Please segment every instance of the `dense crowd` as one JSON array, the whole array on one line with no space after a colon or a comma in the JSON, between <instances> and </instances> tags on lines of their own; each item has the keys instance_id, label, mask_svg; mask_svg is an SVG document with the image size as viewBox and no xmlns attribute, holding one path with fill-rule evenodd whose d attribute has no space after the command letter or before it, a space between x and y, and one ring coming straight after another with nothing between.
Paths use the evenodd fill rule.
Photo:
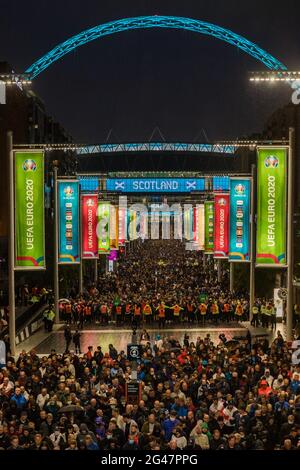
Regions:
<instances>
[{"instance_id":1,"label":"dense crowd","mask_svg":"<svg viewBox=\"0 0 300 470\"><path fill-rule=\"evenodd\" d=\"M300 365L291 366L291 351L279 332L271 346L266 339L253 341L249 335L238 342L228 341L222 335L219 344L213 344L209 335L198 338L196 343L190 343L187 334L182 345L173 337L159 338L151 345L146 330L141 336L141 357L137 365L137 379L140 385L140 396L131 404L126 397L126 386L131 381L133 368L124 351L117 351L112 344L106 354L99 345L94 353L91 347L81 356L68 352L62 355L52 350L48 356L38 357L34 351L21 353L17 360L10 359L0 373L0 448L12 450L30 449L37 450L57 449L62 450L132 449L159 450L193 449L197 450L300 449Z\"/></svg>"},{"instance_id":2,"label":"dense crowd","mask_svg":"<svg viewBox=\"0 0 300 470\"><path fill-rule=\"evenodd\" d=\"M85 323L98 323L104 325L110 323L119 325L130 324L133 320L139 324L155 324L160 327L171 324L202 325L245 321L249 319L249 297L246 291L229 292L227 269L222 270L218 280L217 267L213 259L208 259L204 262L202 253L198 251L187 251L183 242L173 240L169 241L150 240L136 244L135 248L120 259L115 273L105 273L101 275L97 286L92 285L79 295L77 289L70 289L68 302L64 298L60 304L60 318L68 323L82 328ZM272 300L258 298L252 312L254 326L259 326L276 328L276 309Z\"/></svg>"}]
</instances>

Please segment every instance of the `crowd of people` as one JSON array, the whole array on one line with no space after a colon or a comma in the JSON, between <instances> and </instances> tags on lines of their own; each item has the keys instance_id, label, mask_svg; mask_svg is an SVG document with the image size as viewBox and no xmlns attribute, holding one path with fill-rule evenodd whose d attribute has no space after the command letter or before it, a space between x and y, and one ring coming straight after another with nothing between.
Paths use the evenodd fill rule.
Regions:
<instances>
[{"instance_id":1,"label":"crowd of people","mask_svg":"<svg viewBox=\"0 0 300 470\"><path fill-rule=\"evenodd\" d=\"M217 267L212 259L204 261L202 253L198 251L186 251L184 243L175 240L149 240L139 244L119 260L116 273L104 273L99 278L97 286L92 285L79 295L75 288L70 291L69 300L63 299L60 303L60 318L69 324L73 324L81 328L86 324L95 323L105 325L111 323L119 325L130 324L133 320L139 324L154 324L159 327L174 324L216 325L220 323L239 322L249 320L249 297L246 291L230 292L228 286L228 274L225 268L218 279ZM276 309L272 300L257 299L253 312L253 326L259 326L276 328Z\"/></svg>"},{"instance_id":2,"label":"crowd of people","mask_svg":"<svg viewBox=\"0 0 300 470\"><path fill-rule=\"evenodd\" d=\"M196 343L190 342L186 334L182 345L174 336L158 338L151 343L145 330L141 336L141 356L137 363L137 379L140 389L139 394L130 401L125 390L133 375L133 364L128 359L125 351L119 351L111 344L108 352L103 352L100 345L94 352L92 346L82 356L68 350L65 354L57 354L54 349L48 356L40 357L33 350L29 353L23 351L16 360L9 358L6 365L0 372L0 449L15 450L116 450L206 450L300 450L300 365L292 365L290 348L279 332L270 346L266 339L255 340L248 334L243 340L227 342L223 335L219 341L213 344L209 334L204 337L199 336Z\"/></svg>"}]
</instances>

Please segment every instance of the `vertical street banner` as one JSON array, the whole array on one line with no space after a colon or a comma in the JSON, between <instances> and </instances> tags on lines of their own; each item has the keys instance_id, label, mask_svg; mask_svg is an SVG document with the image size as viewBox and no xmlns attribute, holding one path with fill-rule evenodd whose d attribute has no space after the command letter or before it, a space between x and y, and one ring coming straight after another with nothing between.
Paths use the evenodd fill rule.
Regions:
<instances>
[{"instance_id":1,"label":"vertical street banner","mask_svg":"<svg viewBox=\"0 0 300 470\"><path fill-rule=\"evenodd\" d=\"M135 209L130 208L128 211L128 224L129 240L136 240L137 238L137 213Z\"/></svg>"},{"instance_id":2,"label":"vertical street banner","mask_svg":"<svg viewBox=\"0 0 300 470\"><path fill-rule=\"evenodd\" d=\"M110 203L108 202L100 201L98 204L98 222L97 226L98 246L98 254L110 254Z\"/></svg>"},{"instance_id":3,"label":"vertical street banner","mask_svg":"<svg viewBox=\"0 0 300 470\"><path fill-rule=\"evenodd\" d=\"M213 254L214 252L214 202L212 201L205 201L204 205L205 219L205 254Z\"/></svg>"},{"instance_id":4,"label":"vertical street banner","mask_svg":"<svg viewBox=\"0 0 300 470\"><path fill-rule=\"evenodd\" d=\"M198 250L204 250L205 248L205 209L204 204L197 204L195 208L194 209L194 240L196 244Z\"/></svg>"},{"instance_id":5,"label":"vertical street banner","mask_svg":"<svg viewBox=\"0 0 300 470\"><path fill-rule=\"evenodd\" d=\"M97 194L83 194L81 197L81 206L82 246L82 259L94 259L98 258L98 250L97 227L97 218L98 196Z\"/></svg>"},{"instance_id":6,"label":"vertical street banner","mask_svg":"<svg viewBox=\"0 0 300 470\"><path fill-rule=\"evenodd\" d=\"M184 204L184 218L183 216L184 224L184 237L187 242L193 242L194 240L194 229L193 231L194 223L194 213L193 209L190 204Z\"/></svg>"},{"instance_id":7,"label":"vertical street banner","mask_svg":"<svg viewBox=\"0 0 300 470\"><path fill-rule=\"evenodd\" d=\"M15 190L15 269L20 270L27 270L46 269L45 260L45 231L44 208L44 152L34 152L18 151L14 152Z\"/></svg>"},{"instance_id":8,"label":"vertical street banner","mask_svg":"<svg viewBox=\"0 0 300 470\"><path fill-rule=\"evenodd\" d=\"M256 264L260 266L273 267L281 267L287 264L286 247L286 188L287 166L287 147L270 147L259 147L257 151L257 227L256 250Z\"/></svg>"},{"instance_id":9,"label":"vertical street banner","mask_svg":"<svg viewBox=\"0 0 300 470\"><path fill-rule=\"evenodd\" d=\"M119 231L119 210L116 206L110 205L110 249L113 250L117 250L119 246L119 235L118 237Z\"/></svg>"},{"instance_id":10,"label":"vertical street banner","mask_svg":"<svg viewBox=\"0 0 300 470\"><path fill-rule=\"evenodd\" d=\"M58 205L59 235L58 258L58 264L76 264L80 263L80 244L79 221L80 217L79 204L79 180L58 180Z\"/></svg>"},{"instance_id":11,"label":"vertical street banner","mask_svg":"<svg viewBox=\"0 0 300 470\"><path fill-rule=\"evenodd\" d=\"M250 242L249 244L250 236L250 200L251 182L250 178L237 178L230 178L230 232L229 261L240 262L250 261Z\"/></svg>"},{"instance_id":12,"label":"vertical street banner","mask_svg":"<svg viewBox=\"0 0 300 470\"><path fill-rule=\"evenodd\" d=\"M120 206L118 211L119 223L118 222L119 239L118 244L119 242L119 246L124 246L127 238L127 211L126 207L122 207Z\"/></svg>"},{"instance_id":13,"label":"vertical street banner","mask_svg":"<svg viewBox=\"0 0 300 470\"><path fill-rule=\"evenodd\" d=\"M214 258L227 258L229 253L229 193L219 193L215 195L214 232Z\"/></svg>"}]
</instances>

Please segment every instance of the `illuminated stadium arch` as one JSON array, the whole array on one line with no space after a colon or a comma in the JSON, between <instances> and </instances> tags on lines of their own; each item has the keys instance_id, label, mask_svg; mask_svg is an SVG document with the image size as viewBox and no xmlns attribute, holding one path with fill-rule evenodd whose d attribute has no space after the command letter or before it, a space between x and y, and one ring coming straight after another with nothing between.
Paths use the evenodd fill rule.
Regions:
<instances>
[{"instance_id":1,"label":"illuminated stadium arch","mask_svg":"<svg viewBox=\"0 0 300 470\"><path fill-rule=\"evenodd\" d=\"M175 29L181 29L212 36L237 47L261 62L268 68L272 70L286 70L286 66L270 54L251 41L225 28L206 22L200 20L182 17L166 16L146 16L121 19L102 24L88 29L68 39L58 45L35 62L25 71L32 80L37 76L54 62L78 47L92 41L108 35L134 29L160 28Z\"/></svg>"}]
</instances>

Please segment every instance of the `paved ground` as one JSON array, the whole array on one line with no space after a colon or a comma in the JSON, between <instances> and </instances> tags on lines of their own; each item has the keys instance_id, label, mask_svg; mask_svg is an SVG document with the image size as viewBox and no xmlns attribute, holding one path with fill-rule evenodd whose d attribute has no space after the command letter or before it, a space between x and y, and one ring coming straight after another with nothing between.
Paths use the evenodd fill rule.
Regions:
<instances>
[{"instance_id":1,"label":"paved ground","mask_svg":"<svg viewBox=\"0 0 300 470\"><path fill-rule=\"evenodd\" d=\"M174 336L182 342L185 333L188 333L190 341L196 341L198 336L203 337L209 332L213 341L218 341L219 334L224 333L228 340L235 336L241 336L246 334L248 327L253 335L268 334L271 340L276 332L267 331L261 328L250 328L248 323L240 325L239 323L229 325L223 325L200 328L186 326L178 328L179 327L161 329L153 328L149 328L150 339L153 341L158 333L162 336ZM92 346L95 348L100 344L104 352L108 352L108 346L111 342L118 350L126 350L127 344L131 342L131 338L132 330L127 326L120 328L109 326L102 329L100 326L84 328L82 333L81 342L81 348L83 352L87 351L88 346ZM41 330L39 331L30 338L17 346L17 354L23 349L28 350L35 348L38 354L48 354L51 349L56 349L57 352L62 353L65 348L65 344L62 325L56 325L52 333L45 333ZM277 330L282 330L282 325L278 325ZM71 349L75 346L71 343Z\"/></svg>"}]
</instances>

